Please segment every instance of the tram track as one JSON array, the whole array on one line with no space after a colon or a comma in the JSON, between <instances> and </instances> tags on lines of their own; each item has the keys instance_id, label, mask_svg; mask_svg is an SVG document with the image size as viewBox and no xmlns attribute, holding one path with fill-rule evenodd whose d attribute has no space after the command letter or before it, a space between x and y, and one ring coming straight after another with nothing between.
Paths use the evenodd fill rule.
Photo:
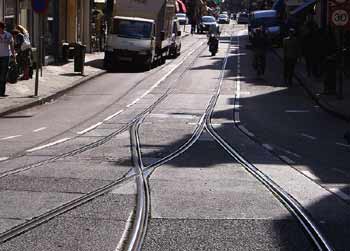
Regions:
<instances>
[{"instance_id":1,"label":"tram track","mask_svg":"<svg viewBox=\"0 0 350 251\"><path fill-rule=\"evenodd\" d=\"M206 110L197 125L191 137L175 151L163 158L146 167L143 166L141 150L141 145L138 133L139 129L143 121L171 92L171 87L154 103L138 115L124 127L101 140L86 146L90 149L103 144L119 134L129 129L130 135L132 155L134 166L134 171L115 181L75 200L71 201L32 220L24 224L18 226L0 235L0 243L3 243L46 222L55 217L71 210L99 196L103 195L112 189L123 184L131 179L136 178L137 184L137 206L135 212L135 217L130 234L127 239L126 250L140 250L147 228L148 217L150 208L150 197L149 192L148 179L154 170L162 165L179 156L195 144L205 129L215 140L231 157L237 161L260 182L269 189L272 193L290 212L298 221L318 250L333 250L331 246L306 211L300 205L296 200L247 160L218 134L212 126L211 119L220 94L224 79L230 46L229 46L223 63L219 79L219 84L216 88L214 94L210 100ZM87 148L79 148L71 153L77 154L86 150ZM58 156L55 160L59 159Z\"/></svg>"},{"instance_id":2,"label":"tram track","mask_svg":"<svg viewBox=\"0 0 350 251\"><path fill-rule=\"evenodd\" d=\"M228 47L220 75L220 82L216 90L216 92L212 97L207 108L191 138L184 144L171 154L148 166L143 169L148 179L155 169L165 164L175 158L179 156L186 151L197 142L203 131L206 130L221 147L235 160L272 193L291 214L298 222L316 249L320 251L330 251L334 250L330 243L320 230L319 228L307 211L301 206L299 202L265 174L257 168L240 154L236 149L223 139L214 129L211 121L216 105L220 95L224 79L230 46ZM139 161L143 162L141 156ZM140 250L138 249L129 249L132 250ZM232 43L232 38L230 44Z\"/></svg>"},{"instance_id":3,"label":"tram track","mask_svg":"<svg viewBox=\"0 0 350 251\"><path fill-rule=\"evenodd\" d=\"M111 108L117 104L124 98L131 93L136 90L136 88L149 79L157 75L159 71L161 71L175 61L170 61L170 62L157 67L157 71L154 71L137 81L125 92L118 98L115 100L110 104L103 109L99 111L100 112L94 114L90 117L82 121L70 128L55 136L54 138L58 138L72 131L80 126L96 117L98 115L106 111ZM21 152L18 152L9 157L3 158L7 161L10 161L17 158L23 157L27 151L28 150L25 150ZM190 51L193 50L193 46L199 43L199 42L203 39L199 38L182 51L182 54L185 54ZM83 133L77 133L76 137L69 138L69 140L73 140L78 137L83 135L91 131L92 130L87 130ZM99 124L103 124L107 119L113 117L113 119L116 115L115 114L110 116L101 122ZM41 144L45 144L45 142L48 142L52 139L48 139L43 142L37 144L37 146L40 146ZM0 163L4 162L0 160ZM122 111L125 111L128 107L127 108ZM37 147L33 147L31 148L35 148ZM0 176L1 178L1 174L0 172Z\"/></svg>"},{"instance_id":4,"label":"tram track","mask_svg":"<svg viewBox=\"0 0 350 251\"><path fill-rule=\"evenodd\" d=\"M210 116L206 116L205 123L205 128L208 132L221 147L234 159L251 174L273 194L288 210L291 213L301 226L314 245L317 250L324 251L329 251L334 250L330 243L319 229L319 228L307 211L302 207L298 201L289 194L281 187L246 159L244 158L242 154L221 137L215 130L211 122L211 120L215 106L219 98L224 78L224 75L222 74L217 94L212 102L212 108ZM239 80L240 74L238 71L237 77ZM235 97L235 105L237 98L237 94ZM234 123L237 127L237 122Z\"/></svg>"},{"instance_id":5,"label":"tram track","mask_svg":"<svg viewBox=\"0 0 350 251\"><path fill-rule=\"evenodd\" d=\"M134 163L136 163L135 171L126 173L124 176L108 184L82 196L74 200L69 201L64 204L36 217L5 232L0 234L0 244L8 241L52 219L105 194L115 188L136 177L138 184L144 180L142 171L143 167L141 159L141 153L135 152L136 146L132 150ZM27 170L41 166L68 156L73 156L83 152L97 147L104 144L112 139L116 136L128 130L134 131L135 126L139 128L139 121L143 121L144 117L157 107L163 100L167 98L172 89L172 85L170 83L169 86L165 92L151 105L145 109L131 120L130 122L102 139L69 152L55 156L49 159L30 165L16 169L0 174L0 179L10 175L18 174ZM199 49L195 57L191 60L189 65L183 70L183 73L189 70L193 64L202 53L206 47L200 49L203 44L194 49L194 52ZM136 242L129 242L129 246L137 247L139 240L144 234L144 230L140 237L135 238ZM144 210L145 205L142 206L137 206L136 215L144 215L144 213L137 213ZM132 142L132 146L140 143L133 143L135 139L138 140L138 136L131 134ZM145 223L143 219L139 225L142 230ZM133 231L138 235L139 235L139 231ZM181 77L180 78L173 82L180 81ZM138 205L143 205L139 201ZM141 201L143 196L139 197ZM140 189L141 194L145 194L141 191ZM142 185L138 185L140 188Z\"/></svg>"},{"instance_id":6,"label":"tram track","mask_svg":"<svg viewBox=\"0 0 350 251\"><path fill-rule=\"evenodd\" d=\"M109 141L118 135L123 133L129 129L133 123L143 116L149 109L153 109L154 105L159 103L161 101L157 100L153 104L137 115L126 124L110 134L101 139L68 152L64 153L58 154L50 158L28 165L27 165L4 172L0 173L0 179L12 175L17 174L24 171L42 166L49 163L56 161L63 158L73 156L84 152L102 145ZM195 48L176 65L170 72L171 73L178 69L194 52L201 48L203 44L202 42L198 47ZM141 83L157 74L155 71L154 73L144 77L129 89L123 96L123 97L139 86ZM6 160L7 162L20 157L26 156L24 152L22 154L10 159ZM86 132L68 140L70 141L76 139L91 131L86 131ZM105 109L105 110L119 102L122 97L112 104ZM192 61L191 65L197 59L197 55ZM190 66L183 70L186 72L190 67ZM162 78L159 84L167 78ZM162 100L164 96L160 96L160 100ZM129 107L124 110L132 109ZM202 49L198 55L200 55L203 49ZM191 47L187 48L191 50ZM66 143L69 141L63 141ZM162 67L163 69L166 65Z\"/></svg>"}]
</instances>

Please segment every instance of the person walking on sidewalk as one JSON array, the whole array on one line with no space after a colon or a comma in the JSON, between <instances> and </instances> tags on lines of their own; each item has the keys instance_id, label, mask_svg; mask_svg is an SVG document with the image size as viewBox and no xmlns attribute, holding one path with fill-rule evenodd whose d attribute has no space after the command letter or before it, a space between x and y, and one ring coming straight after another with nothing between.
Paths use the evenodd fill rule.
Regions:
<instances>
[{"instance_id":1,"label":"person walking on sidewalk","mask_svg":"<svg viewBox=\"0 0 350 251\"><path fill-rule=\"evenodd\" d=\"M299 57L300 53L300 48L298 40L296 35L296 31L294 29L290 29L289 32L289 36L283 39L284 64L284 79L285 83L288 87L292 85L292 78L293 80L295 66Z\"/></svg>"},{"instance_id":2,"label":"person walking on sidewalk","mask_svg":"<svg viewBox=\"0 0 350 251\"><path fill-rule=\"evenodd\" d=\"M7 75L9 64L10 56L11 56L16 60L15 58L14 43L12 35L8 32L5 31L5 26L4 22L0 21L0 96L4 97L5 96L6 89Z\"/></svg>"},{"instance_id":3,"label":"person walking on sidewalk","mask_svg":"<svg viewBox=\"0 0 350 251\"><path fill-rule=\"evenodd\" d=\"M18 46L17 50L19 61L23 74L21 80L27 80L30 78L31 56L31 44L30 40L29 33L23 26L17 24L16 29L20 33L15 37L19 36L18 42ZM16 48L17 40L16 38L15 41L15 50Z\"/></svg>"}]
</instances>

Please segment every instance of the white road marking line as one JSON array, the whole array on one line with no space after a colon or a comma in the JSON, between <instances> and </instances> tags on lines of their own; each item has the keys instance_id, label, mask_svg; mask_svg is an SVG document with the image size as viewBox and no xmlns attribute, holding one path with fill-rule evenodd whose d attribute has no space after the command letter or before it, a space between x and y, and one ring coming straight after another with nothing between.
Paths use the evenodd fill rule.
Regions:
<instances>
[{"instance_id":1,"label":"white road marking line","mask_svg":"<svg viewBox=\"0 0 350 251\"><path fill-rule=\"evenodd\" d=\"M134 211L132 211L129 216L125 224L125 227L121 238L115 250L116 251L120 251L122 250L124 246L126 241L127 241L130 231L132 227L133 220L132 219L134 216Z\"/></svg>"},{"instance_id":2,"label":"white road marking line","mask_svg":"<svg viewBox=\"0 0 350 251\"><path fill-rule=\"evenodd\" d=\"M337 168L332 168L332 170L340 173L344 175L348 175L348 173L344 172L344 171Z\"/></svg>"},{"instance_id":3,"label":"white road marking line","mask_svg":"<svg viewBox=\"0 0 350 251\"><path fill-rule=\"evenodd\" d=\"M330 188L329 190L334 193L338 196L344 200L348 200L346 201L350 200L350 196L342 191L338 188Z\"/></svg>"},{"instance_id":4,"label":"white road marking line","mask_svg":"<svg viewBox=\"0 0 350 251\"><path fill-rule=\"evenodd\" d=\"M146 96L161 83L170 75L181 65L186 61L188 57L192 55L197 49L197 48L195 49L194 49L188 54L177 64L169 71L159 80L149 89L147 91L134 101L126 106L128 108L129 108L134 105ZM198 49L201 45L202 46L204 42L201 42L199 46L198 45Z\"/></svg>"},{"instance_id":5,"label":"white road marking line","mask_svg":"<svg viewBox=\"0 0 350 251\"><path fill-rule=\"evenodd\" d=\"M298 158L301 158L301 155L295 153L291 151L284 149L284 151L288 154L290 154Z\"/></svg>"},{"instance_id":6,"label":"white road marking line","mask_svg":"<svg viewBox=\"0 0 350 251\"><path fill-rule=\"evenodd\" d=\"M46 127L43 127L33 130L34 133L36 133L44 130L48 128Z\"/></svg>"},{"instance_id":7,"label":"white road marking line","mask_svg":"<svg viewBox=\"0 0 350 251\"><path fill-rule=\"evenodd\" d=\"M337 145L350 148L350 145L347 144L339 143L337 141L336 145Z\"/></svg>"},{"instance_id":8,"label":"white road marking line","mask_svg":"<svg viewBox=\"0 0 350 251\"><path fill-rule=\"evenodd\" d=\"M5 161L9 159L9 157L0 157L0 162Z\"/></svg>"},{"instance_id":9,"label":"white road marking line","mask_svg":"<svg viewBox=\"0 0 350 251\"><path fill-rule=\"evenodd\" d=\"M137 98L137 99L133 101L133 102L126 106L128 107L128 108L134 105L140 101L140 98Z\"/></svg>"},{"instance_id":10,"label":"white road marking line","mask_svg":"<svg viewBox=\"0 0 350 251\"><path fill-rule=\"evenodd\" d=\"M251 92L247 91L242 91L240 94L244 96L247 96L251 94Z\"/></svg>"},{"instance_id":11,"label":"white road marking line","mask_svg":"<svg viewBox=\"0 0 350 251\"><path fill-rule=\"evenodd\" d=\"M271 145L267 144L262 144L262 146L268 150L273 151L274 149Z\"/></svg>"},{"instance_id":12,"label":"white road marking line","mask_svg":"<svg viewBox=\"0 0 350 251\"><path fill-rule=\"evenodd\" d=\"M255 137L256 136L252 133L242 125L237 126L246 134L251 137Z\"/></svg>"},{"instance_id":13,"label":"white road marking line","mask_svg":"<svg viewBox=\"0 0 350 251\"><path fill-rule=\"evenodd\" d=\"M278 156L287 163L290 164L295 164L295 162L287 157L287 156L282 155Z\"/></svg>"},{"instance_id":14,"label":"white road marking line","mask_svg":"<svg viewBox=\"0 0 350 251\"><path fill-rule=\"evenodd\" d=\"M7 140L17 138L23 136L21 135L13 135L15 136L11 136L0 139L1 140Z\"/></svg>"},{"instance_id":15,"label":"white road marking line","mask_svg":"<svg viewBox=\"0 0 350 251\"><path fill-rule=\"evenodd\" d=\"M72 138L65 138L61 139L51 143L37 147L27 150L26 152L30 152L28 153L33 152L39 150L41 150L48 147L56 145L62 143L71 139Z\"/></svg>"},{"instance_id":16,"label":"white road marking line","mask_svg":"<svg viewBox=\"0 0 350 251\"><path fill-rule=\"evenodd\" d=\"M236 123L240 123L240 115L239 111L237 111L235 112L234 121Z\"/></svg>"},{"instance_id":17,"label":"white road marking line","mask_svg":"<svg viewBox=\"0 0 350 251\"><path fill-rule=\"evenodd\" d=\"M102 122L98 122L98 123L87 128L86 129L79 132L76 133L80 135L83 134L84 134L90 131L103 124Z\"/></svg>"},{"instance_id":18,"label":"white road marking line","mask_svg":"<svg viewBox=\"0 0 350 251\"><path fill-rule=\"evenodd\" d=\"M112 119L123 112L125 111L123 110L119 110L119 111L109 116L103 120L104 122L108 121Z\"/></svg>"},{"instance_id":19,"label":"white road marking line","mask_svg":"<svg viewBox=\"0 0 350 251\"><path fill-rule=\"evenodd\" d=\"M307 110L287 110L284 112L289 113L307 113L311 111Z\"/></svg>"},{"instance_id":20,"label":"white road marking line","mask_svg":"<svg viewBox=\"0 0 350 251\"><path fill-rule=\"evenodd\" d=\"M316 180L320 179L309 171L304 170L306 171L301 171L301 173L302 173L306 176L313 180Z\"/></svg>"},{"instance_id":21,"label":"white road marking line","mask_svg":"<svg viewBox=\"0 0 350 251\"><path fill-rule=\"evenodd\" d=\"M303 133L301 133L301 136L305 137L312 140L316 140L317 138L313 136Z\"/></svg>"}]
</instances>

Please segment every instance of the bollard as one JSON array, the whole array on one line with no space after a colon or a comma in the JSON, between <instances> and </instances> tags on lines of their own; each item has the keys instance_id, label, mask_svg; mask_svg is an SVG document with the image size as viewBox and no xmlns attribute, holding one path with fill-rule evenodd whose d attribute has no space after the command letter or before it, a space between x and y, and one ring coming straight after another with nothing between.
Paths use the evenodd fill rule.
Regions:
<instances>
[{"instance_id":1,"label":"bollard","mask_svg":"<svg viewBox=\"0 0 350 251\"><path fill-rule=\"evenodd\" d=\"M69 43L64 42L63 44L62 42L62 61L66 63L67 61L68 63L69 55Z\"/></svg>"},{"instance_id":2,"label":"bollard","mask_svg":"<svg viewBox=\"0 0 350 251\"><path fill-rule=\"evenodd\" d=\"M86 51L86 46L79 43L78 42L75 46L74 55L74 72L80 72L83 76L84 72L85 57Z\"/></svg>"}]
</instances>

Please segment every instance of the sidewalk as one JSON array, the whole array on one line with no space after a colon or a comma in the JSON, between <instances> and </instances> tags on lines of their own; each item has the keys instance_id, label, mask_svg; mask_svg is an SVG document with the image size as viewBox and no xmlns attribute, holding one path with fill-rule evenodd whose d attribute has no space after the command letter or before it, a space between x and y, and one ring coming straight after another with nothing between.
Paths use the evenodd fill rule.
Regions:
<instances>
[{"instance_id":1,"label":"sidewalk","mask_svg":"<svg viewBox=\"0 0 350 251\"><path fill-rule=\"evenodd\" d=\"M69 63L59 66L51 65L43 67L43 76L39 78L39 83L38 96L33 98L35 86L35 70L33 75L33 79L23 81L19 81L15 84L7 84L6 89L6 93L8 96L0 99L0 117L10 113L25 109L33 106L47 102L61 95L66 91L91 79L103 74L106 72L102 68L104 53L100 52L101 53L86 54L86 60L84 72L84 77L79 73L74 73L74 61L71 60Z\"/></svg>"},{"instance_id":2,"label":"sidewalk","mask_svg":"<svg viewBox=\"0 0 350 251\"><path fill-rule=\"evenodd\" d=\"M295 76L298 80L305 88L311 97L323 108L329 112L347 121L350 121L350 78L344 78L343 89L343 99L338 99L336 95L324 95L322 94L324 86L323 85L323 78L318 79L311 77L307 76L305 64L303 62L299 62L296 67L295 72ZM275 51L278 57L283 58L283 54L282 49L276 49Z\"/></svg>"}]
</instances>

